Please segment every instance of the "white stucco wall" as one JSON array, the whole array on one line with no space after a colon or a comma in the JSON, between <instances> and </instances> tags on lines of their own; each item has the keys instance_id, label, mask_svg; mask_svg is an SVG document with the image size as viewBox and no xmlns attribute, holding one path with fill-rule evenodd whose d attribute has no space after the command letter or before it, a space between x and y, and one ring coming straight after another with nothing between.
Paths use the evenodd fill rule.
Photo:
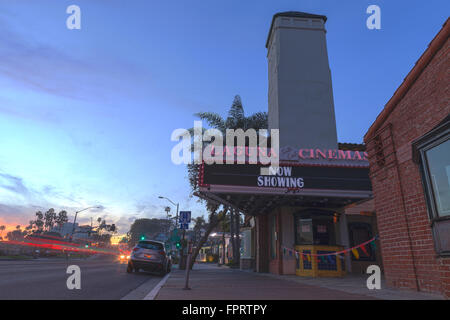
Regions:
<instances>
[{"instance_id":1,"label":"white stucco wall","mask_svg":"<svg viewBox=\"0 0 450 320\"><path fill-rule=\"evenodd\" d=\"M269 129L280 129L280 147L289 146L297 148L314 148L337 149L337 138L333 96L326 41L326 33L323 19L286 17L282 16L275 19L268 45L269 89Z\"/></svg>"}]
</instances>

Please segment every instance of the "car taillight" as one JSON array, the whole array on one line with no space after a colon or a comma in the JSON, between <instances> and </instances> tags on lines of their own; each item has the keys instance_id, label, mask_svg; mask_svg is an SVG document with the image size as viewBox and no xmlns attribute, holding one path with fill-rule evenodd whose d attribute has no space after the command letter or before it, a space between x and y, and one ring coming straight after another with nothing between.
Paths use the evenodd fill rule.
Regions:
<instances>
[{"instance_id":1,"label":"car taillight","mask_svg":"<svg viewBox=\"0 0 450 320\"><path fill-rule=\"evenodd\" d=\"M140 249L138 248L134 248L133 251L134 252L138 251Z\"/></svg>"}]
</instances>

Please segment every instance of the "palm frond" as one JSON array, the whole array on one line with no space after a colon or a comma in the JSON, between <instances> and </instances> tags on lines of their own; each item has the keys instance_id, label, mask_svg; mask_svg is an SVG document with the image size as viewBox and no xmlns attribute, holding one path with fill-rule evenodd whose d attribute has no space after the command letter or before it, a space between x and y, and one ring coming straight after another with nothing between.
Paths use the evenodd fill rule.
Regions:
<instances>
[{"instance_id":1,"label":"palm frond","mask_svg":"<svg viewBox=\"0 0 450 320\"><path fill-rule=\"evenodd\" d=\"M246 128L252 128L256 130L263 129L267 129L268 127L268 114L265 112L258 112L246 118Z\"/></svg>"},{"instance_id":2,"label":"palm frond","mask_svg":"<svg viewBox=\"0 0 450 320\"><path fill-rule=\"evenodd\" d=\"M226 125L225 127L225 122L222 117L218 114L213 112L198 112L200 113L195 113L194 116L198 117L203 120L207 121L208 125L221 131L225 131Z\"/></svg>"}]
</instances>

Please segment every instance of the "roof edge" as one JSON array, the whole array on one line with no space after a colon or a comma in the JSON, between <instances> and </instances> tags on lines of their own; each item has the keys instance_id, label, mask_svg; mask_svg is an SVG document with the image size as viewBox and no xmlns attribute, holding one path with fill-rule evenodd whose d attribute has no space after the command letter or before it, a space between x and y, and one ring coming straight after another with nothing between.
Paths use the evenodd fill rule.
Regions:
<instances>
[{"instance_id":1,"label":"roof edge","mask_svg":"<svg viewBox=\"0 0 450 320\"><path fill-rule=\"evenodd\" d=\"M269 41L272 31L275 19L279 17L295 17L310 18L321 19L325 22L327 21L327 17L323 15L312 14L303 12L293 11L289 11L285 12L279 12L273 15L273 16L268 36L267 38L265 47L268 48Z\"/></svg>"}]
</instances>

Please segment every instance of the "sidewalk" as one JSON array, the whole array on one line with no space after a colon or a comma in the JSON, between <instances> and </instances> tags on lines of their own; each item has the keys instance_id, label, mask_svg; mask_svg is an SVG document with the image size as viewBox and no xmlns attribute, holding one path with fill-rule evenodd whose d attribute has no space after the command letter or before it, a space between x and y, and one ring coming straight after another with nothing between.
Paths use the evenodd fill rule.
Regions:
<instances>
[{"instance_id":1,"label":"sidewalk","mask_svg":"<svg viewBox=\"0 0 450 320\"><path fill-rule=\"evenodd\" d=\"M389 289L369 290L365 287L365 278L359 277L350 277L343 279L323 279L303 278L295 276L282 276L244 271L208 264L196 264L190 274L190 290L183 290L185 282L185 270L174 269L167 281L162 287L156 296L155 300L311 300L315 299L322 300L346 300L405 299L442 299L442 297L428 294Z\"/></svg>"},{"instance_id":2,"label":"sidewalk","mask_svg":"<svg viewBox=\"0 0 450 320\"><path fill-rule=\"evenodd\" d=\"M316 286L323 288L334 289L343 292L351 293L384 300L446 300L440 295L423 292L395 289L386 287L384 279L381 280L381 290L368 290L366 285L367 277L366 275L348 275L343 278L323 278L303 277L299 277L295 275L277 275L268 273L264 273L263 276L279 279L283 279L289 281Z\"/></svg>"},{"instance_id":3,"label":"sidewalk","mask_svg":"<svg viewBox=\"0 0 450 320\"><path fill-rule=\"evenodd\" d=\"M331 300L335 299L348 300L375 299L373 298L364 296L306 284L299 283L282 279L277 279L254 273L246 272L235 269L220 267L213 265L196 264L190 274L190 284L191 290L183 290L185 278L183 270L174 269L171 275L156 297L156 300L281 300L320 299Z\"/></svg>"}]
</instances>

